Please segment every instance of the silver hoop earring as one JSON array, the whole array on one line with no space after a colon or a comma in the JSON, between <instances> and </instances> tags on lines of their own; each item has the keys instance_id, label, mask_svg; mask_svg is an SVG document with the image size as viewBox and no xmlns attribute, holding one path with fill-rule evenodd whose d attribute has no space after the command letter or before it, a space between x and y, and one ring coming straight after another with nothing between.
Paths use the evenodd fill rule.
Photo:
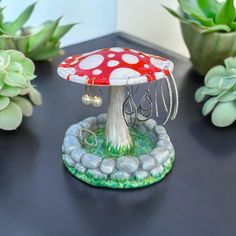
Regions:
<instances>
[{"instance_id":1,"label":"silver hoop earring","mask_svg":"<svg viewBox=\"0 0 236 236\"><path fill-rule=\"evenodd\" d=\"M176 117L178 112L179 106L179 95L177 85L175 81L174 77L171 71L169 72L170 74L171 81L173 85L172 91L173 89L174 95L174 104L173 113L171 119L172 120L174 120Z\"/></svg>"},{"instance_id":2,"label":"silver hoop earring","mask_svg":"<svg viewBox=\"0 0 236 236\"><path fill-rule=\"evenodd\" d=\"M96 134L92 131L88 129L84 128L81 128L80 131L79 135L79 139L84 143L90 147L91 147L95 148L97 145L97 138ZM86 136L85 138L83 133L86 132L92 134L94 137L94 141L95 142L91 143L88 142Z\"/></svg>"}]
</instances>

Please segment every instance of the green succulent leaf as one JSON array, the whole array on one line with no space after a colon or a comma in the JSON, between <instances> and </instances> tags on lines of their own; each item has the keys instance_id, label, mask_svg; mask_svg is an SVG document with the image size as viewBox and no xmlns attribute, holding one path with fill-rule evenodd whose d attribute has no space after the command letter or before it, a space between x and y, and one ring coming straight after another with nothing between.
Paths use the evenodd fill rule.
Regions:
<instances>
[{"instance_id":1,"label":"green succulent leaf","mask_svg":"<svg viewBox=\"0 0 236 236\"><path fill-rule=\"evenodd\" d=\"M222 77L228 76L227 72L224 66L219 65L219 66L214 67L210 70L209 71L206 75L204 81L206 86L210 88L219 88L219 82Z\"/></svg>"},{"instance_id":2,"label":"green succulent leaf","mask_svg":"<svg viewBox=\"0 0 236 236\"><path fill-rule=\"evenodd\" d=\"M28 86L28 84L23 74L17 73L19 72L14 72L8 71L8 72L4 80L4 81L7 85L15 87L24 88Z\"/></svg>"},{"instance_id":3,"label":"green succulent leaf","mask_svg":"<svg viewBox=\"0 0 236 236\"><path fill-rule=\"evenodd\" d=\"M209 114L214 108L218 102L217 98L215 97L213 97L211 98L205 102L204 107L203 105L202 112L203 116L205 116Z\"/></svg>"},{"instance_id":4,"label":"green succulent leaf","mask_svg":"<svg viewBox=\"0 0 236 236\"><path fill-rule=\"evenodd\" d=\"M22 74L24 70L24 69L21 63L17 62L10 62L10 63L6 70L8 71L6 72L13 72Z\"/></svg>"},{"instance_id":5,"label":"green succulent leaf","mask_svg":"<svg viewBox=\"0 0 236 236\"><path fill-rule=\"evenodd\" d=\"M198 88L196 92L195 93L195 101L198 102L202 102L206 96L215 96L219 95L222 91L221 89L215 88L208 88L204 86L203 86L199 88Z\"/></svg>"},{"instance_id":6,"label":"green succulent leaf","mask_svg":"<svg viewBox=\"0 0 236 236\"><path fill-rule=\"evenodd\" d=\"M38 105L42 105L42 97L38 90L32 87L30 91L29 90L29 94L30 100L31 100L33 104Z\"/></svg>"},{"instance_id":7,"label":"green succulent leaf","mask_svg":"<svg viewBox=\"0 0 236 236\"><path fill-rule=\"evenodd\" d=\"M29 57L33 59L35 61L42 61L50 59L60 54L60 50L59 47L55 46L51 44L47 44L49 45L42 47L44 48L39 48L39 49L34 51L29 54Z\"/></svg>"},{"instance_id":8,"label":"green succulent leaf","mask_svg":"<svg viewBox=\"0 0 236 236\"><path fill-rule=\"evenodd\" d=\"M236 30L236 22L235 21L231 23L230 22L230 27L232 31Z\"/></svg>"},{"instance_id":9,"label":"green succulent leaf","mask_svg":"<svg viewBox=\"0 0 236 236\"><path fill-rule=\"evenodd\" d=\"M217 104L217 105L213 111L211 117L212 123L216 126L221 127L225 127L230 125L234 123L236 119L236 103L234 102L230 102L228 103L221 103Z\"/></svg>"},{"instance_id":10,"label":"green succulent leaf","mask_svg":"<svg viewBox=\"0 0 236 236\"><path fill-rule=\"evenodd\" d=\"M5 84L4 86L0 91L0 95L4 96L13 97L19 95L21 93L21 89L16 87L10 86Z\"/></svg>"},{"instance_id":11,"label":"green succulent leaf","mask_svg":"<svg viewBox=\"0 0 236 236\"><path fill-rule=\"evenodd\" d=\"M15 50L8 50L7 52L11 59L11 61L18 62L22 62L20 61L24 60L25 56L22 52Z\"/></svg>"},{"instance_id":12,"label":"green succulent leaf","mask_svg":"<svg viewBox=\"0 0 236 236\"><path fill-rule=\"evenodd\" d=\"M218 99L219 102L230 102L236 100L236 90L234 91L235 90L230 90Z\"/></svg>"},{"instance_id":13,"label":"green succulent leaf","mask_svg":"<svg viewBox=\"0 0 236 236\"><path fill-rule=\"evenodd\" d=\"M212 26L208 28L202 30L201 33L204 33L202 34L207 33L222 32L230 32L231 30L231 28L229 26L225 25L216 25Z\"/></svg>"},{"instance_id":14,"label":"green succulent leaf","mask_svg":"<svg viewBox=\"0 0 236 236\"><path fill-rule=\"evenodd\" d=\"M4 16L3 18L3 12L4 8L0 6L0 31L2 28Z\"/></svg>"},{"instance_id":15,"label":"green succulent leaf","mask_svg":"<svg viewBox=\"0 0 236 236\"><path fill-rule=\"evenodd\" d=\"M50 21L44 24L42 28L39 32L34 34L30 37L29 42L28 52L32 52L32 51L41 47L52 38L52 36L58 25L61 18L57 19L59 20L54 21Z\"/></svg>"},{"instance_id":16,"label":"green succulent leaf","mask_svg":"<svg viewBox=\"0 0 236 236\"><path fill-rule=\"evenodd\" d=\"M6 107L7 107L10 101L10 99L8 97L0 96L0 110L2 110Z\"/></svg>"},{"instance_id":17,"label":"green succulent leaf","mask_svg":"<svg viewBox=\"0 0 236 236\"><path fill-rule=\"evenodd\" d=\"M15 37L15 45L16 49L22 52L26 53L28 49L28 47L30 35L26 35L28 36L21 36Z\"/></svg>"},{"instance_id":18,"label":"green succulent leaf","mask_svg":"<svg viewBox=\"0 0 236 236\"><path fill-rule=\"evenodd\" d=\"M24 116L28 117L32 115L33 113L33 107L31 103L25 98L20 96L17 96L11 99L11 101L12 101L20 107Z\"/></svg>"},{"instance_id":19,"label":"green succulent leaf","mask_svg":"<svg viewBox=\"0 0 236 236\"><path fill-rule=\"evenodd\" d=\"M71 30L71 28L75 26L77 24L68 24L66 25L58 26L55 31L52 37L52 41L56 42L60 40L63 36Z\"/></svg>"},{"instance_id":20,"label":"green succulent leaf","mask_svg":"<svg viewBox=\"0 0 236 236\"><path fill-rule=\"evenodd\" d=\"M208 18L202 17L194 13L191 14L191 15L200 22L201 22L203 26L209 27L213 27L215 24L212 18Z\"/></svg>"},{"instance_id":21,"label":"green succulent leaf","mask_svg":"<svg viewBox=\"0 0 236 236\"><path fill-rule=\"evenodd\" d=\"M236 16L235 11L234 4L234 0L226 0L222 5L216 16L216 18L215 20L217 24L224 24L229 25L234 21Z\"/></svg>"},{"instance_id":22,"label":"green succulent leaf","mask_svg":"<svg viewBox=\"0 0 236 236\"><path fill-rule=\"evenodd\" d=\"M0 70L4 69L9 65L10 61L10 57L6 51L2 50L0 50Z\"/></svg>"},{"instance_id":23,"label":"green succulent leaf","mask_svg":"<svg viewBox=\"0 0 236 236\"><path fill-rule=\"evenodd\" d=\"M215 19L216 15L216 14L219 10L221 6L221 4L215 0L197 0L198 5L205 14L207 17Z\"/></svg>"},{"instance_id":24,"label":"green succulent leaf","mask_svg":"<svg viewBox=\"0 0 236 236\"><path fill-rule=\"evenodd\" d=\"M6 75L6 71L4 70L0 70L0 90L3 88L4 84L4 79Z\"/></svg>"},{"instance_id":25,"label":"green succulent leaf","mask_svg":"<svg viewBox=\"0 0 236 236\"><path fill-rule=\"evenodd\" d=\"M182 10L187 14L192 17L198 20L204 26L213 26L214 24L214 22L213 18L208 18L198 5L196 1L183 0L179 0L180 5Z\"/></svg>"},{"instance_id":26,"label":"green succulent leaf","mask_svg":"<svg viewBox=\"0 0 236 236\"><path fill-rule=\"evenodd\" d=\"M28 58L23 58L25 59L21 61L21 63L24 69L24 74L28 80L32 80L37 77L34 74L35 70L35 66L33 62Z\"/></svg>"},{"instance_id":27,"label":"green succulent leaf","mask_svg":"<svg viewBox=\"0 0 236 236\"><path fill-rule=\"evenodd\" d=\"M186 22L186 19L183 17L176 11L166 6L163 6L170 14L182 21Z\"/></svg>"},{"instance_id":28,"label":"green succulent leaf","mask_svg":"<svg viewBox=\"0 0 236 236\"><path fill-rule=\"evenodd\" d=\"M207 88L203 86L199 88L198 88L196 92L195 93L195 101L198 102L198 103L203 101L206 95L205 91L206 89Z\"/></svg>"},{"instance_id":29,"label":"green succulent leaf","mask_svg":"<svg viewBox=\"0 0 236 236\"><path fill-rule=\"evenodd\" d=\"M231 69L233 68L236 69L236 59L233 57L228 57L230 58L226 58L224 61L226 68Z\"/></svg>"},{"instance_id":30,"label":"green succulent leaf","mask_svg":"<svg viewBox=\"0 0 236 236\"><path fill-rule=\"evenodd\" d=\"M6 108L0 111L0 129L7 130L14 130L21 124L23 115L22 116L22 112L19 106L16 104L12 102L10 102Z\"/></svg>"},{"instance_id":31,"label":"green succulent leaf","mask_svg":"<svg viewBox=\"0 0 236 236\"><path fill-rule=\"evenodd\" d=\"M219 81L219 85L218 86L220 89L227 90L232 88L236 83L236 75L230 75L226 77L222 77Z\"/></svg>"},{"instance_id":32,"label":"green succulent leaf","mask_svg":"<svg viewBox=\"0 0 236 236\"><path fill-rule=\"evenodd\" d=\"M34 9L36 3L33 3L24 10L15 21L11 22L10 22L3 24L3 30L9 34L10 35L16 35L17 31L22 28L25 23L27 22L31 15Z\"/></svg>"},{"instance_id":33,"label":"green succulent leaf","mask_svg":"<svg viewBox=\"0 0 236 236\"><path fill-rule=\"evenodd\" d=\"M191 15L192 15L193 12L195 15L199 15L201 17L206 17L206 16L199 6L198 5L196 1L182 0L178 0L179 4L180 4L181 8L186 14Z\"/></svg>"},{"instance_id":34,"label":"green succulent leaf","mask_svg":"<svg viewBox=\"0 0 236 236\"><path fill-rule=\"evenodd\" d=\"M4 50L5 49L15 49L15 43L14 38L8 35L1 35L0 40L0 48Z\"/></svg>"}]
</instances>

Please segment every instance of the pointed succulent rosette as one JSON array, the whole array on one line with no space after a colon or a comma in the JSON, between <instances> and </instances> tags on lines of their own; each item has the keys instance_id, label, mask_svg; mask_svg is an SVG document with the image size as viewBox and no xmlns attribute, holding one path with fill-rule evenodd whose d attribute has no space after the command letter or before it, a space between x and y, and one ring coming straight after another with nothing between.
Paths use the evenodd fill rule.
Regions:
<instances>
[{"instance_id":1,"label":"pointed succulent rosette","mask_svg":"<svg viewBox=\"0 0 236 236\"><path fill-rule=\"evenodd\" d=\"M185 43L188 48L193 66L200 74L204 75L214 66L224 63L224 59L236 55L236 49L235 45L236 35L236 11L233 0L218 1L216 0L197 0L193 1L189 0L178 0L179 4L179 9L176 11L167 7L165 7L172 15L180 20L182 33Z\"/></svg>"},{"instance_id":2,"label":"pointed succulent rosette","mask_svg":"<svg viewBox=\"0 0 236 236\"><path fill-rule=\"evenodd\" d=\"M29 58L25 57L23 53L13 50L0 50L0 129L7 130L14 130L21 124L23 116L31 116L33 112L33 108L32 103L36 105L41 105L42 101L40 93L31 85L31 81L36 77L34 74L35 68L34 64Z\"/></svg>"},{"instance_id":3,"label":"pointed succulent rosette","mask_svg":"<svg viewBox=\"0 0 236 236\"><path fill-rule=\"evenodd\" d=\"M4 8L0 8L0 49L15 49L24 53L28 57L35 61L41 61L51 59L56 56L63 52L60 49L60 39L76 24L60 25L59 24L61 18L54 21L48 21L43 23L37 27L26 27L24 26L30 17L35 7L35 3L25 9L14 21L10 22L4 22L4 18L3 13Z\"/></svg>"}]
</instances>

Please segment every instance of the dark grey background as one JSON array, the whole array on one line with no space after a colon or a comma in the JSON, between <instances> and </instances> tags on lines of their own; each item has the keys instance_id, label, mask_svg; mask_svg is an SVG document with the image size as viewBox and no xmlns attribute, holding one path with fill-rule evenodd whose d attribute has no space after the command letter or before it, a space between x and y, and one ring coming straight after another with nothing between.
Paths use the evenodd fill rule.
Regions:
<instances>
[{"instance_id":1,"label":"dark grey background","mask_svg":"<svg viewBox=\"0 0 236 236\"><path fill-rule=\"evenodd\" d=\"M37 63L37 70L38 78L34 81L42 93L44 100L43 106L35 108L32 118L25 118L21 127L16 132L6 132L0 131L0 236L69 236L73 235L90 236L158 236L201 236L236 235L236 147L235 143L236 135L235 125L224 129L217 128L201 115L201 105L194 102L193 94L197 87L201 85L202 78L192 71L190 63L186 59L171 53L144 46L118 34L113 34L105 37L66 48L66 55L54 59L52 63ZM83 86L60 79L56 72L57 66L66 56L112 46L128 47L168 57L175 62L175 73L180 93L180 111L176 120L167 124L168 132L176 149L176 161L172 172L162 182L143 189L120 191L94 188L82 183L74 178L64 169L61 159L61 145L65 131L69 125L91 115L95 115L106 111L107 101L101 108L97 109L81 105L81 97L84 91ZM107 91L105 90L104 99Z\"/></svg>"}]
</instances>

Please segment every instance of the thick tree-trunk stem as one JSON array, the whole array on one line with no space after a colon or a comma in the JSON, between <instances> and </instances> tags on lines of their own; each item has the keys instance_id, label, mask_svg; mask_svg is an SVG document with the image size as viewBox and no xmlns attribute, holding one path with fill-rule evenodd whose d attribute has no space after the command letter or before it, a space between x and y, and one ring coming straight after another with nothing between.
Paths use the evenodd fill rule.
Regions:
<instances>
[{"instance_id":1,"label":"thick tree-trunk stem","mask_svg":"<svg viewBox=\"0 0 236 236\"><path fill-rule=\"evenodd\" d=\"M106 133L106 142L109 149L112 149L112 151L122 152L126 152L130 150L132 146L132 141L130 135L129 130L125 122L123 115L122 108L124 100L124 87L122 86L112 86L114 87L110 87L109 94L109 99L107 116Z\"/></svg>"}]
</instances>

